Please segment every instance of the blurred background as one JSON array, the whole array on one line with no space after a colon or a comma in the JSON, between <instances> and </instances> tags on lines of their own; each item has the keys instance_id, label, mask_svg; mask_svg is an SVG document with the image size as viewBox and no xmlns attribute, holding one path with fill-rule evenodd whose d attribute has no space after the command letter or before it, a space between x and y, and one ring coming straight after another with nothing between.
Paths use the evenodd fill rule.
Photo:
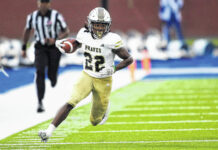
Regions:
<instances>
[{"instance_id":1,"label":"blurred background","mask_svg":"<svg viewBox=\"0 0 218 150\"><path fill-rule=\"evenodd\" d=\"M218 44L217 36L218 34L218 22L216 18L218 1L216 0L184 0L184 4L181 11L182 15L181 26L184 37L187 44L185 48L183 46L177 39L178 39L174 30L171 31L172 39L168 45L167 45L162 36L162 23L159 17L160 4L160 0L90 0L82 0L78 1L74 0L52 0L52 8L57 10L62 13L71 31L71 36L75 37L75 36L79 29L83 26L87 19L87 16L92 9L98 6L102 6L105 2L112 18L112 22L111 31L116 32L122 36L126 44L126 48L131 52L135 60L141 60L146 56L141 53L146 51L153 64L152 66L155 67L156 60L166 61L166 60L186 58L193 58L205 56L212 56L213 58L217 56L217 52L216 48ZM0 1L0 16L1 20L0 27L0 59L1 65L10 68L21 66L29 66L33 65L34 56L33 51L33 36L28 46L28 58L24 59L20 57L21 48L22 44L21 40L26 20L27 15L37 9L37 0L8 0L6 1ZM81 64L80 54L79 50L76 54L65 56L63 54L63 59L61 61L61 67L70 64ZM157 62L160 66L162 63Z\"/></svg>"},{"instance_id":2,"label":"blurred background","mask_svg":"<svg viewBox=\"0 0 218 150\"><path fill-rule=\"evenodd\" d=\"M160 29L160 21L158 17L159 5L159 0L108 0L108 8L113 19L112 30L119 30L123 32L127 32L132 29L138 30L139 32L144 33L148 31L149 29L154 28ZM182 11L183 20L182 25L184 29L184 35L189 38L200 37L216 37L218 34L218 23L216 15L218 12L217 8L218 2L217 0L184 0L184 7ZM33 10L37 9L37 0L7 0L5 1L1 0L0 11L1 9L0 18L1 18L0 31L2 37L15 38L21 38L22 33L25 23L27 14L31 13ZM101 6L101 0L82 0L78 1L74 0L52 0L52 8L56 9L63 14L68 25L72 33L76 33L83 25L86 20L86 18L90 11L97 6Z\"/></svg>"}]
</instances>

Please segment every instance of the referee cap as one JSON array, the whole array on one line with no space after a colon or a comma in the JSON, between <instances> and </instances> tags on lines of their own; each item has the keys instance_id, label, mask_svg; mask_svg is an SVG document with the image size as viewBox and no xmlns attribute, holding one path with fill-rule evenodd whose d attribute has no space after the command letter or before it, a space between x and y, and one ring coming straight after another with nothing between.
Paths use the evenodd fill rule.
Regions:
<instances>
[{"instance_id":1,"label":"referee cap","mask_svg":"<svg viewBox=\"0 0 218 150\"><path fill-rule=\"evenodd\" d=\"M40 2L47 2L47 3L51 1L52 0L40 0Z\"/></svg>"}]
</instances>

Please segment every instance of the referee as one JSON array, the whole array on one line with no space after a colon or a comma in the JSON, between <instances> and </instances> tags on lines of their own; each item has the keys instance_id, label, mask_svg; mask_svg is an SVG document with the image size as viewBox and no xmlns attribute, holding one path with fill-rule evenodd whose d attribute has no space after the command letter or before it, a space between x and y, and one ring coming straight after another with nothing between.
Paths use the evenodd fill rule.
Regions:
<instances>
[{"instance_id":1,"label":"referee","mask_svg":"<svg viewBox=\"0 0 218 150\"><path fill-rule=\"evenodd\" d=\"M51 86L54 87L57 82L57 78L59 63L61 55L59 51L55 46L55 40L60 39L67 37L69 33L69 30L65 21L62 15L57 11L50 8L50 0L37 0L38 6L38 10L36 10L27 16L26 26L25 27L23 37L22 56L26 58L26 45L30 37L32 28L34 30L35 40L35 62L34 62L36 69L36 82L38 101L38 105L37 112L41 112L45 111L42 101L45 93L45 83L46 71L49 80L51 81Z\"/></svg>"}]
</instances>

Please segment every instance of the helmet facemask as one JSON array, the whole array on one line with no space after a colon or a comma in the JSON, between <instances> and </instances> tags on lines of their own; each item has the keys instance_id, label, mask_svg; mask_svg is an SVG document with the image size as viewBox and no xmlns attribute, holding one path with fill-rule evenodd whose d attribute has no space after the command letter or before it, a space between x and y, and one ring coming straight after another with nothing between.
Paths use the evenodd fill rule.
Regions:
<instances>
[{"instance_id":1,"label":"helmet facemask","mask_svg":"<svg viewBox=\"0 0 218 150\"><path fill-rule=\"evenodd\" d=\"M101 39L104 35L108 33L109 31L110 26L109 23L94 22L91 22L91 32L95 38Z\"/></svg>"},{"instance_id":2,"label":"helmet facemask","mask_svg":"<svg viewBox=\"0 0 218 150\"><path fill-rule=\"evenodd\" d=\"M98 7L94 9L90 12L90 13L88 17L88 24L89 30L92 34L94 38L100 39L110 31L111 19L109 13L104 8Z\"/></svg>"}]
</instances>

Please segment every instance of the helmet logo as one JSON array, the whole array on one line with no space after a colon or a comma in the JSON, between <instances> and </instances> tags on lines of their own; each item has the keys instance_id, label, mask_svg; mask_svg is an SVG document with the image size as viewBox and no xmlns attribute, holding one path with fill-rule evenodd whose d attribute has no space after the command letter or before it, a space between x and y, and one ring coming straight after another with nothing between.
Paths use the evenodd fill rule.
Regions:
<instances>
[{"instance_id":1,"label":"helmet logo","mask_svg":"<svg viewBox=\"0 0 218 150\"><path fill-rule=\"evenodd\" d=\"M100 8L98 10L98 20L101 21L102 20L103 21L105 16L104 13L104 9Z\"/></svg>"}]
</instances>

